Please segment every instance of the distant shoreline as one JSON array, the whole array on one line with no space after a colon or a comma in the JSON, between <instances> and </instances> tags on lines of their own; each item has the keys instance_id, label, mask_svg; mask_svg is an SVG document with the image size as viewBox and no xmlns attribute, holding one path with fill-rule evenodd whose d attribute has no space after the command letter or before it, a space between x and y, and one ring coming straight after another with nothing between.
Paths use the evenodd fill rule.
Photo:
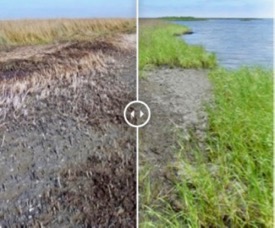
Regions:
<instances>
[{"instance_id":1,"label":"distant shoreline","mask_svg":"<svg viewBox=\"0 0 275 228\"><path fill-rule=\"evenodd\" d=\"M149 17L138 18L141 19L155 19L159 20L176 21L199 21L216 20L239 20L243 21L260 20L271 20L274 18L233 18L211 17L184 17L178 16L180 17L174 16L168 16L164 17Z\"/></svg>"}]
</instances>

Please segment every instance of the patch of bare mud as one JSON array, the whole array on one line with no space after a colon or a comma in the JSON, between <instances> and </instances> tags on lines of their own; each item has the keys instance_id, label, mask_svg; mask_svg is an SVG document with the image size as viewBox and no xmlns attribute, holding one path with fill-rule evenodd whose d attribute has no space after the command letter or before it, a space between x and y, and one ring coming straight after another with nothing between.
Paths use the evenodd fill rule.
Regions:
<instances>
[{"instance_id":1,"label":"patch of bare mud","mask_svg":"<svg viewBox=\"0 0 275 228\"><path fill-rule=\"evenodd\" d=\"M211 87L207 77L207 70L181 69L170 69L162 68L145 72L145 78L140 81L140 99L146 102L149 106L151 110L152 116L151 120L148 125L140 130L140 169L142 174L143 169L150 167L150 171L149 176L152 183L157 183L156 186L162 186L158 189L154 189L155 193L157 191L162 197L167 193L172 199L169 176L171 175L167 167L171 166L176 159L176 152L179 148L178 140L180 135L192 144L192 137L196 137L196 142L199 141L203 145L205 134L207 127L207 115L204 109L204 103L209 101L211 92ZM193 150L192 145L186 145L186 150ZM142 195L144 186L140 186ZM191 131L194 135L190 135Z\"/></svg>"}]
</instances>

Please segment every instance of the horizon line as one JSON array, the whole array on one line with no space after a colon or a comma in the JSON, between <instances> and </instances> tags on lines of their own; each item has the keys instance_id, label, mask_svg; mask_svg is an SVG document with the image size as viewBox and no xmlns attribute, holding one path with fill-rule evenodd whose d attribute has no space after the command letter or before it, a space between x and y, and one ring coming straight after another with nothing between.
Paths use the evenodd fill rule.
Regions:
<instances>
[{"instance_id":1,"label":"horizon line","mask_svg":"<svg viewBox=\"0 0 275 228\"><path fill-rule=\"evenodd\" d=\"M138 17L141 18L153 18L151 19L158 18L174 17L177 18L186 18L203 19L213 19L217 18L217 19L221 18L225 18L240 19L274 19L274 17L242 17L244 16L240 17L224 17L212 16L214 17L210 16L205 17L189 16L173 16L169 15L171 16L159 16L155 17L157 16L149 17L151 16L147 17Z\"/></svg>"},{"instance_id":2,"label":"horizon line","mask_svg":"<svg viewBox=\"0 0 275 228\"><path fill-rule=\"evenodd\" d=\"M136 19L136 17L30 17L14 18L1 18L0 16L0 21L3 20L7 20L5 21L10 20L49 20L66 19L111 19L109 20L114 19Z\"/></svg>"}]
</instances>

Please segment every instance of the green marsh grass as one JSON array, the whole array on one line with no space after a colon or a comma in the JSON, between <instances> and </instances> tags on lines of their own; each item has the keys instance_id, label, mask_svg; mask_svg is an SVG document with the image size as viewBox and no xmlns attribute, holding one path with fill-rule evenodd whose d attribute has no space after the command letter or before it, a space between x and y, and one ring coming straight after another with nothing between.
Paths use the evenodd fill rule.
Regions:
<instances>
[{"instance_id":1,"label":"green marsh grass","mask_svg":"<svg viewBox=\"0 0 275 228\"><path fill-rule=\"evenodd\" d=\"M147 66L161 66L165 65L171 67L196 68L212 68L216 66L216 60L215 55L211 53L207 53L202 46L192 46L185 43L178 35L183 34L189 30L188 28L180 25L172 24L154 20L141 20L141 23L139 37L139 69L142 70Z\"/></svg>"},{"instance_id":2,"label":"green marsh grass","mask_svg":"<svg viewBox=\"0 0 275 228\"><path fill-rule=\"evenodd\" d=\"M177 211L173 210L173 205L166 199L161 210L154 206L158 200L163 202L163 198L156 197L145 205L143 214L142 227L256 227L273 227L272 198L273 136L272 127L273 113L273 87L272 71L259 68L244 68L234 71L229 71L222 69L216 69L211 72L209 77L213 85L213 103L207 107L209 126L204 149L200 149L187 141L179 139L180 149L177 153L177 161L171 169L178 171L173 183L173 191L177 197L181 210ZM145 193L149 192L147 185ZM148 184L146 180L142 181Z\"/></svg>"}]
</instances>

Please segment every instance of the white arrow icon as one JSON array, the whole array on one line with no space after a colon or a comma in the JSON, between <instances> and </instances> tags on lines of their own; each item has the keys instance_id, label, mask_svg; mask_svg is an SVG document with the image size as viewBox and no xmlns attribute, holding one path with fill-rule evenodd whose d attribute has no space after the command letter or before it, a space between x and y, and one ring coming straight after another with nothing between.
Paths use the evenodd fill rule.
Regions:
<instances>
[{"instance_id":1,"label":"white arrow icon","mask_svg":"<svg viewBox=\"0 0 275 228\"><path fill-rule=\"evenodd\" d=\"M126 105L126 106L123 113L124 114L124 118L127 124L132 127L139 128L144 127L149 121L151 117L151 114L150 109L147 104L141 101L133 101ZM146 112L145 110L146 108Z\"/></svg>"},{"instance_id":2,"label":"white arrow icon","mask_svg":"<svg viewBox=\"0 0 275 228\"><path fill-rule=\"evenodd\" d=\"M135 116L135 111L132 111L131 114L131 118L134 118Z\"/></svg>"}]
</instances>

